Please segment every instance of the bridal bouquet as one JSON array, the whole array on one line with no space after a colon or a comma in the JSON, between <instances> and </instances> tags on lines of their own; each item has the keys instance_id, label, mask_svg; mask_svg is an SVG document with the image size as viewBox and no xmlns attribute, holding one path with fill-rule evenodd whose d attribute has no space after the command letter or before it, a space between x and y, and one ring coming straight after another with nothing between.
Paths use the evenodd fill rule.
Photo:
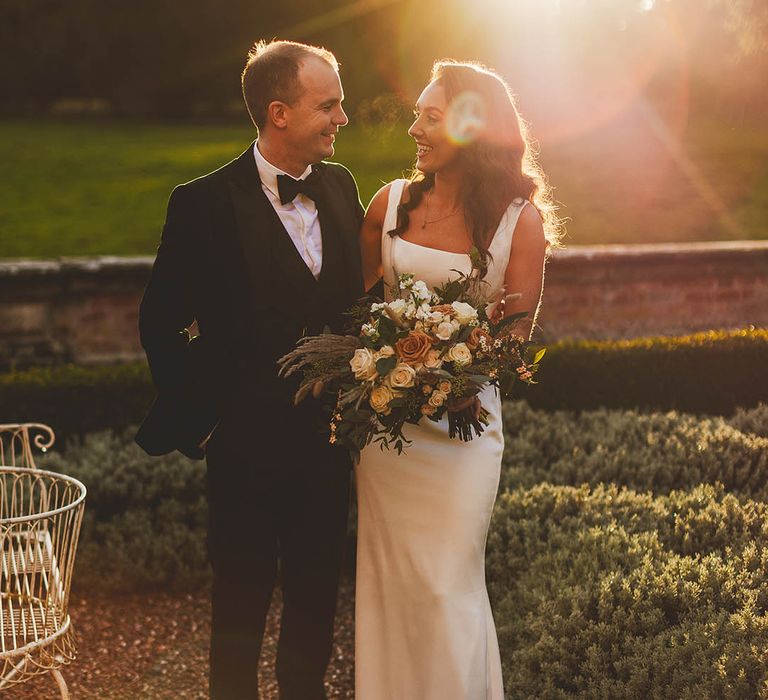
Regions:
<instances>
[{"instance_id":1,"label":"bridal bouquet","mask_svg":"<svg viewBox=\"0 0 768 700\"><path fill-rule=\"evenodd\" d=\"M545 349L537 347L512 332L511 323L528 314L517 314L495 322L487 317L482 281L466 274L432 291L412 275L400 275L394 301L382 302L369 297L350 310L351 335L326 334L302 338L295 349L278 361L284 377L301 370L302 380L294 401L299 402L311 392L317 398L329 391L337 398L330 425L330 442L343 444L356 454L373 440L383 448L393 445L399 454L409 442L402 433L404 425L426 419L438 422L447 413L449 437L467 441L482 433L489 415L475 397L488 385L495 386L506 399L517 381L531 383Z\"/></svg>"}]
</instances>

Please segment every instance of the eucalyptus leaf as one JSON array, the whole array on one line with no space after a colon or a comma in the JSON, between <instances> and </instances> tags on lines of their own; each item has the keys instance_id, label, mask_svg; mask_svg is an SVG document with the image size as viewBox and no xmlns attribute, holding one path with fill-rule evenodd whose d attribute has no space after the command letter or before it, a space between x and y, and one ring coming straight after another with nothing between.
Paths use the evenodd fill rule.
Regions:
<instances>
[{"instance_id":1,"label":"eucalyptus leaf","mask_svg":"<svg viewBox=\"0 0 768 700\"><path fill-rule=\"evenodd\" d=\"M380 358L376 363L376 369L380 376L386 376L397 364L397 357L393 355L389 357Z\"/></svg>"}]
</instances>

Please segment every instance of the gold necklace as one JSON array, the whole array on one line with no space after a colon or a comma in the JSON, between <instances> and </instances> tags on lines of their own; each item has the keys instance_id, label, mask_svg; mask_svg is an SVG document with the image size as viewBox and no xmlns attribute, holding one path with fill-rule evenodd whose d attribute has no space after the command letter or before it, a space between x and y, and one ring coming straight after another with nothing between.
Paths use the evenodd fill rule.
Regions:
<instances>
[{"instance_id":1,"label":"gold necklace","mask_svg":"<svg viewBox=\"0 0 768 700\"><path fill-rule=\"evenodd\" d=\"M433 220L427 220L428 208L432 190L431 189L427 191L424 212L424 217L421 229L425 229L428 224L432 224L446 219L451 217L458 213L460 207L456 207L448 214Z\"/></svg>"}]
</instances>

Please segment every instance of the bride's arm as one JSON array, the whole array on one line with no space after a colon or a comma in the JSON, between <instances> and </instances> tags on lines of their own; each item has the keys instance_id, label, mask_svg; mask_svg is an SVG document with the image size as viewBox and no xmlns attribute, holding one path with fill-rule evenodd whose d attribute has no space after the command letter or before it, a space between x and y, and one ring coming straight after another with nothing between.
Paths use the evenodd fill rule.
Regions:
<instances>
[{"instance_id":1,"label":"bride's arm","mask_svg":"<svg viewBox=\"0 0 768 700\"><path fill-rule=\"evenodd\" d=\"M360 232L360 244L363 276L366 291L371 289L382 276L381 239L388 201L390 184L387 184L376 193L369 204Z\"/></svg>"},{"instance_id":2,"label":"bride's arm","mask_svg":"<svg viewBox=\"0 0 768 700\"><path fill-rule=\"evenodd\" d=\"M505 286L507 294L520 294L520 296L506 302L504 312L505 316L524 311L529 315L513 325L515 332L526 338L530 338L538 313L542 296L546 242L541 216L534 206L525 206L519 217L513 236L509 260L505 275Z\"/></svg>"}]
</instances>

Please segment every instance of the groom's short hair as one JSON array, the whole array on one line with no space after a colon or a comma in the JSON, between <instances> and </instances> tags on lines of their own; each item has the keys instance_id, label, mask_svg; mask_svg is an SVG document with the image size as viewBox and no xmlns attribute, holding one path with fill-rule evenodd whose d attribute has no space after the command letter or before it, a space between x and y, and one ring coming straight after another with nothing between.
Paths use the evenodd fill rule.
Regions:
<instances>
[{"instance_id":1,"label":"groom's short hair","mask_svg":"<svg viewBox=\"0 0 768 700\"><path fill-rule=\"evenodd\" d=\"M301 96L301 84L298 76L301 63L312 56L326 61L337 71L338 63L334 55L326 49L289 41L275 40L268 43L262 40L257 42L250 50L241 77L243 96L253 123L260 129L265 125L267 118L267 108L272 101L280 101L292 106Z\"/></svg>"}]
</instances>

